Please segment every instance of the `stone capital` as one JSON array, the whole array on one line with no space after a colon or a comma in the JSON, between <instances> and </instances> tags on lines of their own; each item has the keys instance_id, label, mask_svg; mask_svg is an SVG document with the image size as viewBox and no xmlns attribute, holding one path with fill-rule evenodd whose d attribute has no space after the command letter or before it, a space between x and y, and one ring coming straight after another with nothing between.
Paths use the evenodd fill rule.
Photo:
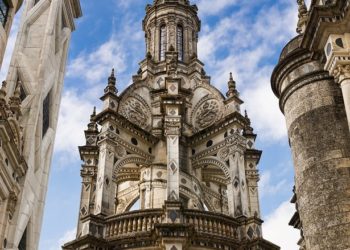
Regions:
<instances>
[{"instance_id":1,"label":"stone capital","mask_svg":"<svg viewBox=\"0 0 350 250\"><path fill-rule=\"evenodd\" d=\"M343 81L347 79L350 80L350 64L338 64L331 73L334 77L336 82L340 84L342 84Z\"/></svg>"}]
</instances>

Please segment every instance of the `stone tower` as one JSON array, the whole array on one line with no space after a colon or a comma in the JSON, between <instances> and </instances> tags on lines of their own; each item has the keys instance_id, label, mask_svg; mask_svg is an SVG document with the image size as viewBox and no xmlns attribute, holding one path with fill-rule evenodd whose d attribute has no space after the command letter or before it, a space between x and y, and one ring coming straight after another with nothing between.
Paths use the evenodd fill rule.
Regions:
<instances>
[{"instance_id":1,"label":"stone tower","mask_svg":"<svg viewBox=\"0 0 350 250\"><path fill-rule=\"evenodd\" d=\"M0 134L1 143L7 147L1 150L1 158L5 158L5 164L1 163L1 171L9 174L10 179L6 179L8 174L0 176L1 184L5 175L6 185L0 185L1 202L0 207L0 239L1 249L37 249L39 240L49 172L56 130L57 120L66 62L71 33L74 29L74 18L81 17L80 0L27 0L23 11L22 18L13 55L8 74L7 81L0 90L0 107L2 122L0 127L9 135ZM10 126L5 125L7 120Z\"/></svg>"},{"instance_id":2,"label":"stone tower","mask_svg":"<svg viewBox=\"0 0 350 250\"><path fill-rule=\"evenodd\" d=\"M14 17L16 13L21 6L23 2L23 0L0 0L0 69L2 64L2 63L7 43L12 25Z\"/></svg>"},{"instance_id":3,"label":"stone tower","mask_svg":"<svg viewBox=\"0 0 350 250\"><path fill-rule=\"evenodd\" d=\"M83 162L81 171L82 185L80 208L76 239L66 244L62 249L163 249L170 250L193 249L280 249L262 238L258 190L258 165L261 154L254 146L256 138L247 115L241 113L240 106L243 102L239 97L235 82L230 74L226 98L210 83L210 77L206 75L202 63L197 57L197 42L201 24L197 14L197 7L186 0L157 0L151 5L147 5L143 26L146 37L146 57L140 64L140 68L133 78L133 83L122 93L118 94L116 77L113 69L102 97L103 109L100 113L93 112L85 134L86 144L78 148ZM139 209L134 211L135 204L139 205Z\"/></svg>"},{"instance_id":4,"label":"stone tower","mask_svg":"<svg viewBox=\"0 0 350 250\"><path fill-rule=\"evenodd\" d=\"M350 104L350 85L349 81L350 53L349 24L350 20L349 1L339 0L324 1L320 0L312 0L309 11L303 0L298 0L299 10L298 35L288 43L281 53L280 59L272 75L272 87L275 94L280 100L280 107L286 118L289 139L293 155L295 171L295 195L293 200L297 205L298 212L293 216L290 224L302 230L302 237L299 243L302 249L329 249L342 250L350 248L350 138L349 130Z\"/></svg>"}]
</instances>

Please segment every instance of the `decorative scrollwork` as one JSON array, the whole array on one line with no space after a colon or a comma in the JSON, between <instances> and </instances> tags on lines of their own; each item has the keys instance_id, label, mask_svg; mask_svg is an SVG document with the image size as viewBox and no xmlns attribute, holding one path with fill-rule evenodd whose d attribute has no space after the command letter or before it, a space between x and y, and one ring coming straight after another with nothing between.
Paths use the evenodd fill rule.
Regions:
<instances>
[{"instance_id":1,"label":"decorative scrollwork","mask_svg":"<svg viewBox=\"0 0 350 250\"><path fill-rule=\"evenodd\" d=\"M143 98L137 94L134 93L133 95L128 97L122 104L120 111L121 115L122 115L130 121L140 127L146 129L150 126L151 122L151 114L149 106Z\"/></svg>"},{"instance_id":2,"label":"decorative scrollwork","mask_svg":"<svg viewBox=\"0 0 350 250\"><path fill-rule=\"evenodd\" d=\"M195 107L192 114L192 122L195 128L199 130L201 130L208 127L213 124L218 120L220 119L221 115L221 109L219 101L212 96L208 95L203 98L202 99Z\"/></svg>"}]
</instances>

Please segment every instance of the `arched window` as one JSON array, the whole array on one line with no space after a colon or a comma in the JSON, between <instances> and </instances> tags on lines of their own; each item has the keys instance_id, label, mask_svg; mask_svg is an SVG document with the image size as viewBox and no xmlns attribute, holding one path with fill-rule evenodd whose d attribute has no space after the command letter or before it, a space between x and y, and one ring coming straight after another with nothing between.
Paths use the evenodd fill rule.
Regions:
<instances>
[{"instance_id":1,"label":"arched window","mask_svg":"<svg viewBox=\"0 0 350 250\"><path fill-rule=\"evenodd\" d=\"M159 60L161 61L165 60L165 53L167 45L167 32L165 24L164 26L163 24L160 28L160 49Z\"/></svg>"},{"instance_id":2,"label":"arched window","mask_svg":"<svg viewBox=\"0 0 350 250\"><path fill-rule=\"evenodd\" d=\"M183 45L183 27L180 25L178 25L177 28L177 43L178 59L179 61L183 61L184 52Z\"/></svg>"}]
</instances>

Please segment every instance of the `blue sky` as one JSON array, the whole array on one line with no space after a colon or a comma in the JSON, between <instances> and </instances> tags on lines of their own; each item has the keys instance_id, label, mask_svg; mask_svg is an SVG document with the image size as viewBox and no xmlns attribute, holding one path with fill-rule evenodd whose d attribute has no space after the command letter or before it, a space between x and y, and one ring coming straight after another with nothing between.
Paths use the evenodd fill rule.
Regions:
<instances>
[{"instance_id":1,"label":"blue sky","mask_svg":"<svg viewBox=\"0 0 350 250\"><path fill-rule=\"evenodd\" d=\"M242 98L258 137L257 147L264 151L259 165L261 178L260 183L260 202L264 223L264 237L288 250L297 250L296 243L299 237L298 232L287 225L294 211L293 205L289 204L293 186L293 166L287 138L284 118L279 109L277 100L270 89L270 76L283 45L296 35L295 30L297 18L296 1L286 0L256 0L252 1L222 0L191 0L199 6L199 14L202 21L202 29L199 40L199 57L205 64L206 73L211 76L212 84L225 93L227 89L228 74L232 71ZM112 66L116 69L119 92L131 83L131 76L137 72L139 63L145 56L144 39L141 24L144 15L145 5L153 0L105 0L101 1L91 0L81 0L84 16L77 21L77 28L72 38L60 114L53 161L51 171L40 244L41 250L58 250L63 243L73 238L76 228L81 185L80 170L80 159L77 146L84 144L84 132L94 105L101 107L100 99ZM16 20L0 77L4 78L18 24Z\"/></svg>"}]
</instances>

